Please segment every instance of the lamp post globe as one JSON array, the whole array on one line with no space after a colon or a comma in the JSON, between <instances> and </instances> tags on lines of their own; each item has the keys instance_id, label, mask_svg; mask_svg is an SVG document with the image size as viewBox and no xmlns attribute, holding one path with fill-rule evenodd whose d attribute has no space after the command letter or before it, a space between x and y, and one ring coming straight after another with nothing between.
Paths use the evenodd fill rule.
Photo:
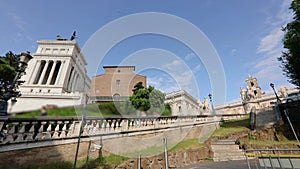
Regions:
<instances>
[{"instance_id":1,"label":"lamp post globe","mask_svg":"<svg viewBox=\"0 0 300 169\"><path fill-rule=\"evenodd\" d=\"M215 115L215 112L213 103L212 99L212 95L213 94L209 93L208 96L210 100L212 109L212 114Z\"/></svg>"},{"instance_id":2,"label":"lamp post globe","mask_svg":"<svg viewBox=\"0 0 300 169\"><path fill-rule=\"evenodd\" d=\"M210 100L211 102L212 100L212 94L209 93L208 96Z\"/></svg>"},{"instance_id":3,"label":"lamp post globe","mask_svg":"<svg viewBox=\"0 0 300 169\"><path fill-rule=\"evenodd\" d=\"M281 100L280 100L274 87L274 84L272 83L270 83L270 87L271 87L276 97L277 103L281 103Z\"/></svg>"}]
</instances>

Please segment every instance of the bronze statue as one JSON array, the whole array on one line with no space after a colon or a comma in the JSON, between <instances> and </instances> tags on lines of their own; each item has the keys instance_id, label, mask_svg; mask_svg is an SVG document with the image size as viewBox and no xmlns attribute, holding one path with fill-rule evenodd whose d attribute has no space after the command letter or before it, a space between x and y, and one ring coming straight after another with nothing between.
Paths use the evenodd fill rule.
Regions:
<instances>
[{"instance_id":1,"label":"bronze statue","mask_svg":"<svg viewBox=\"0 0 300 169\"><path fill-rule=\"evenodd\" d=\"M75 39L76 37L76 31L74 31L70 39L71 41Z\"/></svg>"}]
</instances>

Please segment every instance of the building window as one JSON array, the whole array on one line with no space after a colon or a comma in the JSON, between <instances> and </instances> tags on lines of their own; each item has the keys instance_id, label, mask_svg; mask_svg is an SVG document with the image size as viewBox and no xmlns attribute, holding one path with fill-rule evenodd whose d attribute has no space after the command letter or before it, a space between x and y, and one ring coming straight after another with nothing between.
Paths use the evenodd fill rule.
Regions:
<instances>
[{"instance_id":1,"label":"building window","mask_svg":"<svg viewBox=\"0 0 300 169\"><path fill-rule=\"evenodd\" d=\"M119 87L120 85L120 80L116 80L116 86Z\"/></svg>"},{"instance_id":2,"label":"building window","mask_svg":"<svg viewBox=\"0 0 300 169\"><path fill-rule=\"evenodd\" d=\"M60 49L60 53L62 54L66 54L66 50L64 49Z\"/></svg>"},{"instance_id":3,"label":"building window","mask_svg":"<svg viewBox=\"0 0 300 169\"><path fill-rule=\"evenodd\" d=\"M119 73L122 71L120 70L116 71Z\"/></svg>"},{"instance_id":4,"label":"building window","mask_svg":"<svg viewBox=\"0 0 300 169\"><path fill-rule=\"evenodd\" d=\"M54 54L58 54L58 49L53 49L52 53Z\"/></svg>"},{"instance_id":5,"label":"building window","mask_svg":"<svg viewBox=\"0 0 300 169\"><path fill-rule=\"evenodd\" d=\"M120 97L120 94L116 93L112 96L115 97Z\"/></svg>"},{"instance_id":6,"label":"building window","mask_svg":"<svg viewBox=\"0 0 300 169\"><path fill-rule=\"evenodd\" d=\"M51 50L50 48L46 48L45 51L46 54L48 54L52 51Z\"/></svg>"}]
</instances>

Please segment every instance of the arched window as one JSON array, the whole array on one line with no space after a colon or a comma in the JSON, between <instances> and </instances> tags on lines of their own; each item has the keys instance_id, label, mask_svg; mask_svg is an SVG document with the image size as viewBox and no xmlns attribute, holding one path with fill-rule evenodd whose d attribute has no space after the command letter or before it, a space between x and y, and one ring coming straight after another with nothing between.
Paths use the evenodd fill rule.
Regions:
<instances>
[{"instance_id":1,"label":"arched window","mask_svg":"<svg viewBox=\"0 0 300 169\"><path fill-rule=\"evenodd\" d=\"M112 96L115 97L120 97L120 94L116 93Z\"/></svg>"}]
</instances>

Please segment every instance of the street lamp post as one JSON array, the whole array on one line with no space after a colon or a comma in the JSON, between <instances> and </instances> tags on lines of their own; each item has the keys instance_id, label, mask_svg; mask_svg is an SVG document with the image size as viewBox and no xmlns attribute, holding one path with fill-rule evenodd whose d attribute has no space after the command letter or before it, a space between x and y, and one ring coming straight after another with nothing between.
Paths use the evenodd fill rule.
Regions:
<instances>
[{"instance_id":1,"label":"street lamp post","mask_svg":"<svg viewBox=\"0 0 300 169\"><path fill-rule=\"evenodd\" d=\"M7 116L8 101L11 99L12 102L16 102L17 101L16 98L21 96L21 92L17 91L18 86L25 82L26 81L21 81L20 78L24 75L27 64L29 61L29 60L33 58L30 54L30 52L25 52L27 53L22 53L20 54L20 58L16 76L12 82L8 82L1 80L0 81L0 88L1 92L0 101L0 116Z\"/></svg>"},{"instance_id":2,"label":"street lamp post","mask_svg":"<svg viewBox=\"0 0 300 169\"><path fill-rule=\"evenodd\" d=\"M272 83L270 83L270 87L272 88L277 100L277 103L281 103L281 101L278 96L274 88L274 84Z\"/></svg>"},{"instance_id":3,"label":"street lamp post","mask_svg":"<svg viewBox=\"0 0 300 169\"><path fill-rule=\"evenodd\" d=\"M212 109L212 114L215 115L214 107L212 99L212 94L209 93L208 96L210 100Z\"/></svg>"}]
</instances>

